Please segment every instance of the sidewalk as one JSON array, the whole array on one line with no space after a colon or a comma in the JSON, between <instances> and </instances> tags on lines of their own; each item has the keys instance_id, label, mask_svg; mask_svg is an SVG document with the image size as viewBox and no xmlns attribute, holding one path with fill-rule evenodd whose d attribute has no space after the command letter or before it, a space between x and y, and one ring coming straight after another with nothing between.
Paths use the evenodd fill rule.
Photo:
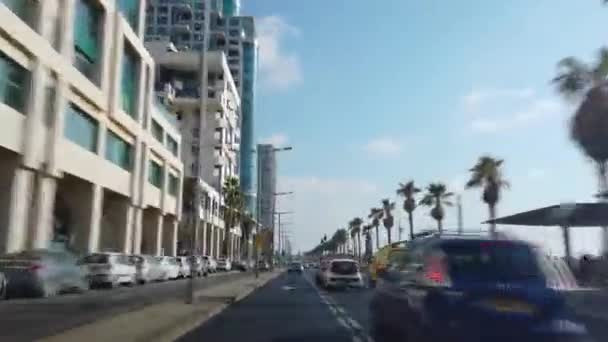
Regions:
<instances>
[{"instance_id":1,"label":"sidewalk","mask_svg":"<svg viewBox=\"0 0 608 342\"><path fill-rule=\"evenodd\" d=\"M253 275L242 280L229 283L220 284L196 292L197 304L192 305L186 304L182 301L169 301L151 305L139 310L118 315L111 318L103 319L90 324L84 325L41 340L47 342L72 341L76 342L85 341L89 342L104 341L172 341L186 333L220 312L233 302L240 300L279 275L281 270L267 273L260 273L258 280Z\"/></svg>"}]
</instances>

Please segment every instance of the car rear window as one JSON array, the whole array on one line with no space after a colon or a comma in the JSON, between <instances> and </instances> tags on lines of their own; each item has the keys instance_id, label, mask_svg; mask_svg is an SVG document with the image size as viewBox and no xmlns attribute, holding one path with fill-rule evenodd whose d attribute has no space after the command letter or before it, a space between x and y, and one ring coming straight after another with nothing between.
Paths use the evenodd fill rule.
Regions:
<instances>
[{"instance_id":1,"label":"car rear window","mask_svg":"<svg viewBox=\"0 0 608 342\"><path fill-rule=\"evenodd\" d=\"M535 254L531 247L522 243L502 241L460 241L456 243L447 243L440 247L447 256L447 260L450 276L456 279L477 279L502 281L517 280L537 280L544 279L544 275L540 268Z\"/></svg>"},{"instance_id":2,"label":"car rear window","mask_svg":"<svg viewBox=\"0 0 608 342\"><path fill-rule=\"evenodd\" d=\"M336 261L331 263L331 271L332 273L345 275L353 274L357 273L358 269L357 265L355 262L347 261Z\"/></svg>"},{"instance_id":3,"label":"car rear window","mask_svg":"<svg viewBox=\"0 0 608 342\"><path fill-rule=\"evenodd\" d=\"M83 259L83 263L88 264L94 264L92 263L99 264L105 264L109 262L109 256L105 254L94 254L87 256Z\"/></svg>"}]
</instances>

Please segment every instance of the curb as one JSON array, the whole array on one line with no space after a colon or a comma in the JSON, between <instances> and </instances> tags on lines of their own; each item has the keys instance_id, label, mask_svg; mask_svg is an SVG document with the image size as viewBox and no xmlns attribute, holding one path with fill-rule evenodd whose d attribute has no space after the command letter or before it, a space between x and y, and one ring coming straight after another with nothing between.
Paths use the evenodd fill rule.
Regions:
<instances>
[{"instance_id":1,"label":"curb","mask_svg":"<svg viewBox=\"0 0 608 342\"><path fill-rule=\"evenodd\" d=\"M171 328L160 328L159 331L154 331L136 340L137 342L158 341L174 341L181 337L222 312L232 304L244 299L257 289L265 285L283 273L282 271L274 274L253 284L248 285L246 289L231 297L224 297L228 300L207 311L202 310L201 314L196 313L180 322ZM198 296L197 299L205 297Z\"/></svg>"}]
</instances>

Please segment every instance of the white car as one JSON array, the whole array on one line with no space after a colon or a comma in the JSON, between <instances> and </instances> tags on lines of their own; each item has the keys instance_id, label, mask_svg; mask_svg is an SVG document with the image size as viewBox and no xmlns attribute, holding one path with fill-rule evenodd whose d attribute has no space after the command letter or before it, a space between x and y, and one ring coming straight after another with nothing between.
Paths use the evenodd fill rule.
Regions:
<instances>
[{"instance_id":1,"label":"white car","mask_svg":"<svg viewBox=\"0 0 608 342\"><path fill-rule=\"evenodd\" d=\"M176 260L179 265L179 273L178 277L183 278L189 277L192 275L191 272L191 264L189 259L185 256L179 256L181 257L176 257ZM195 267L196 269L196 265L195 263Z\"/></svg>"},{"instance_id":2,"label":"white car","mask_svg":"<svg viewBox=\"0 0 608 342\"><path fill-rule=\"evenodd\" d=\"M180 267L175 257L165 256L161 256L156 258L159 265L160 271L162 275L159 279L164 281L169 280L178 279L180 271Z\"/></svg>"},{"instance_id":3,"label":"white car","mask_svg":"<svg viewBox=\"0 0 608 342\"><path fill-rule=\"evenodd\" d=\"M351 259L341 258L339 259L333 259L327 263L327 267L323 272L321 279L322 285L326 288L337 288L352 287L363 288L364 286L363 278L357 261Z\"/></svg>"},{"instance_id":4,"label":"white car","mask_svg":"<svg viewBox=\"0 0 608 342\"><path fill-rule=\"evenodd\" d=\"M223 271L230 271L231 269L231 263L229 259L221 258L217 260L217 269Z\"/></svg>"},{"instance_id":5,"label":"white car","mask_svg":"<svg viewBox=\"0 0 608 342\"><path fill-rule=\"evenodd\" d=\"M129 256L123 254L106 252L108 253L94 253L87 256L82 259L81 264L84 272L85 272L91 286L102 285L106 285L112 287L119 284L125 284L132 285L137 282L137 272L135 264Z\"/></svg>"},{"instance_id":6,"label":"white car","mask_svg":"<svg viewBox=\"0 0 608 342\"><path fill-rule=\"evenodd\" d=\"M213 273L217 272L217 265L218 267L216 260L211 256L204 256L202 257L204 261L205 262L206 262L208 270L208 272Z\"/></svg>"},{"instance_id":7,"label":"white car","mask_svg":"<svg viewBox=\"0 0 608 342\"><path fill-rule=\"evenodd\" d=\"M147 255L132 255L130 258L136 267L136 279L139 284L144 284L151 281L158 280L160 277L159 267L157 262L154 257Z\"/></svg>"}]
</instances>

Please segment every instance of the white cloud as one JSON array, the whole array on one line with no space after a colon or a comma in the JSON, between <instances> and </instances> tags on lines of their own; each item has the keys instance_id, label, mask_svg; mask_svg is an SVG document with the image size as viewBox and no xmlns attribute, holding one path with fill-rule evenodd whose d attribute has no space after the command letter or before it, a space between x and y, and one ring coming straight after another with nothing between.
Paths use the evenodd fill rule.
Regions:
<instances>
[{"instance_id":1,"label":"white cloud","mask_svg":"<svg viewBox=\"0 0 608 342\"><path fill-rule=\"evenodd\" d=\"M287 145L289 139L286 133L276 133L274 134L261 140L262 145L263 144L271 144L275 146L278 146Z\"/></svg>"},{"instance_id":2,"label":"white cloud","mask_svg":"<svg viewBox=\"0 0 608 342\"><path fill-rule=\"evenodd\" d=\"M401 143L395 139L390 137L379 137L371 140L364 145L364 150L369 154L373 156L386 157L394 157L399 155L402 149Z\"/></svg>"},{"instance_id":3,"label":"white cloud","mask_svg":"<svg viewBox=\"0 0 608 342\"><path fill-rule=\"evenodd\" d=\"M324 234L331 236L337 229L345 226L349 220L356 216L363 217L369 210L368 204L377 202L381 196L378 186L365 180L310 176L300 177L279 177L278 188L282 191L294 191L293 195L279 197L278 209L282 211L293 211L293 215L290 215L289 220L292 224L288 226L294 238L293 241L302 252L313 248Z\"/></svg>"},{"instance_id":4,"label":"white cloud","mask_svg":"<svg viewBox=\"0 0 608 342\"><path fill-rule=\"evenodd\" d=\"M488 117L476 117L470 121L470 129L476 132L483 133L490 133L524 127L549 117L562 114L565 108L555 99L542 98L526 102L520 109L509 115Z\"/></svg>"},{"instance_id":5,"label":"white cloud","mask_svg":"<svg viewBox=\"0 0 608 342\"><path fill-rule=\"evenodd\" d=\"M529 88L515 88L511 89L506 88L502 89L473 89L467 94L462 97L462 104L468 112L474 113L479 111L489 102L500 100L521 100L528 99L534 96L535 93L533 89Z\"/></svg>"},{"instance_id":6,"label":"white cloud","mask_svg":"<svg viewBox=\"0 0 608 342\"><path fill-rule=\"evenodd\" d=\"M282 44L286 38L298 37L300 33L299 29L291 25L283 18L279 16L273 15L259 18L256 23L259 47L259 65L261 86L271 90L285 90L291 86L299 83L302 79L302 74L300 61L297 54L286 50Z\"/></svg>"}]
</instances>

